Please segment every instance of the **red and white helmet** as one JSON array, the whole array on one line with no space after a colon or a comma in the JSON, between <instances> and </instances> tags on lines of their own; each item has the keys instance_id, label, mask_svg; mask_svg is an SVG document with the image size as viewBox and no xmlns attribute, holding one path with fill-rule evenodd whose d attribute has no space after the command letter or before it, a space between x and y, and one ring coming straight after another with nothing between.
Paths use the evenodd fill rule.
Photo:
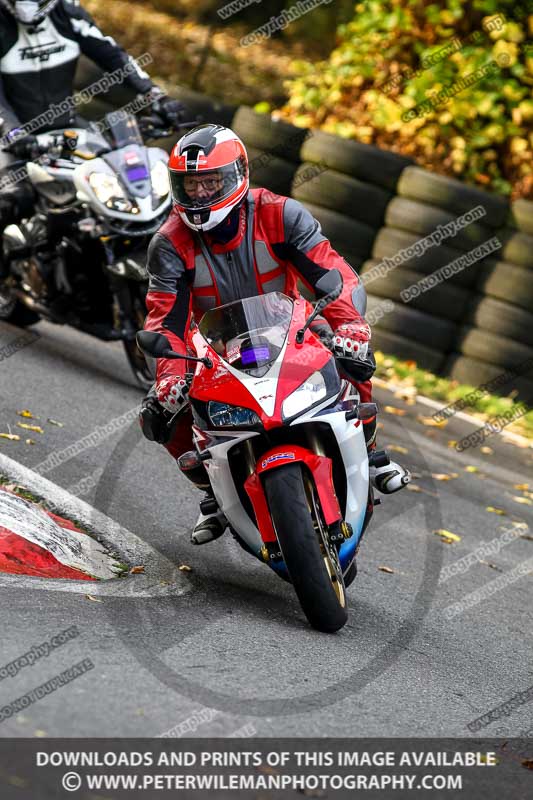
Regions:
<instances>
[{"instance_id":1,"label":"red and white helmet","mask_svg":"<svg viewBox=\"0 0 533 800\"><path fill-rule=\"evenodd\" d=\"M228 128L214 124L204 124L195 128L180 139L172 150L168 163L173 201L183 221L191 228L198 231L207 231L220 224L234 208L243 202L249 190L248 158L244 144L238 136Z\"/></svg>"}]
</instances>

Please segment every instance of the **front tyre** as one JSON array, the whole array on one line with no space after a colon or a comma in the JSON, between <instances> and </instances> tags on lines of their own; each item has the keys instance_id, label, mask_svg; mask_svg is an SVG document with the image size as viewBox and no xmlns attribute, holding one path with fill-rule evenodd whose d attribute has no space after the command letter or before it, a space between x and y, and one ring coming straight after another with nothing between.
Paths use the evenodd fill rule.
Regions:
<instances>
[{"instance_id":1,"label":"front tyre","mask_svg":"<svg viewBox=\"0 0 533 800\"><path fill-rule=\"evenodd\" d=\"M345 589L336 548L328 542L326 527L323 520L314 485L302 468L301 464L288 464L264 473L264 487L270 512L283 557L302 608L310 624L319 631L334 633L346 624L348 618Z\"/></svg>"},{"instance_id":2,"label":"front tyre","mask_svg":"<svg viewBox=\"0 0 533 800\"><path fill-rule=\"evenodd\" d=\"M137 345L135 337L131 339L122 341L129 364L138 383L144 391L148 391L154 383L155 377L155 362L151 359L147 358ZM142 329L144 325L146 314L146 307L143 293L137 285L130 286L131 298L131 305L133 321L138 330Z\"/></svg>"}]
</instances>

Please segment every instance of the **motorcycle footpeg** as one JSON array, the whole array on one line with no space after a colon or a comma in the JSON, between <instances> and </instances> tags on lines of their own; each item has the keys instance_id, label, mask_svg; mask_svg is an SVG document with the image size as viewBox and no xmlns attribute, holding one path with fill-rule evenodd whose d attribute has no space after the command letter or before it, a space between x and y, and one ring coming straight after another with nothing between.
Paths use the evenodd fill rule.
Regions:
<instances>
[{"instance_id":1,"label":"motorcycle footpeg","mask_svg":"<svg viewBox=\"0 0 533 800\"><path fill-rule=\"evenodd\" d=\"M218 504L215 498L206 498L200 502L200 509L203 515L208 515L213 514L217 512L219 508Z\"/></svg>"},{"instance_id":2,"label":"motorcycle footpeg","mask_svg":"<svg viewBox=\"0 0 533 800\"><path fill-rule=\"evenodd\" d=\"M378 468L380 467L387 466L390 462L389 457L385 450L374 450L369 454L368 458L369 466Z\"/></svg>"}]
</instances>

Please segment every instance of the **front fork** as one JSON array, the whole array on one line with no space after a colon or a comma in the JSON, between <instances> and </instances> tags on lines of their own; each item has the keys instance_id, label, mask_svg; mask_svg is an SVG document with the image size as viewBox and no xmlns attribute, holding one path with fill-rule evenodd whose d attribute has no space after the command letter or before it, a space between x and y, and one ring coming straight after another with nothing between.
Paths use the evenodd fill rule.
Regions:
<instances>
[{"instance_id":1,"label":"front fork","mask_svg":"<svg viewBox=\"0 0 533 800\"><path fill-rule=\"evenodd\" d=\"M327 527L331 542L337 546L351 536L353 532L350 525L344 522L333 483L331 458L313 452L306 448L294 445L282 445L270 449L257 461L253 473L245 480L244 487L252 505L263 544L261 552L264 560L268 563L279 561L282 557L266 499L261 477L266 472L287 464L300 463L306 467L312 476L317 492L325 523Z\"/></svg>"}]
</instances>

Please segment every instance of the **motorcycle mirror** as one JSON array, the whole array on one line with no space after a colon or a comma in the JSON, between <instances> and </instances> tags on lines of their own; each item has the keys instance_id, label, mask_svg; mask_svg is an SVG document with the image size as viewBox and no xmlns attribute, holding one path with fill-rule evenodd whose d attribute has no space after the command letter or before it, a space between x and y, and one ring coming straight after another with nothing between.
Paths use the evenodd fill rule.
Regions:
<instances>
[{"instance_id":1,"label":"motorcycle mirror","mask_svg":"<svg viewBox=\"0 0 533 800\"><path fill-rule=\"evenodd\" d=\"M314 290L316 298L320 300L326 298L331 302L339 297L343 288L343 279L339 270L335 269L329 271L319 279L315 285Z\"/></svg>"},{"instance_id":2,"label":"motorcycle mirror","mask_svg":"<svg viewBox=\"0 0 533 800\"><path fill-rule=\"evenodd\" d=\"M136 339L138 346L145 354L157 359L164 357L171 348L169 341L164 335L150 331L142 330L137 333Z\"/></svg>"},{"instance_id":3,"label":"motorcycle mirror","mask_svg":"<svg viewBox=\"0 0 533 800\"><path fill-rule=\"evenodd\" d=\"M317 300L313 312L306 321L303 327L296 332L296 344L302 344L306 331L314 320L328 304L338 298L342 291L343 285L343 280L342 275L338 269L330 270L319 279L315 285L314 290Z\"/></svg>"}]
</instances>

